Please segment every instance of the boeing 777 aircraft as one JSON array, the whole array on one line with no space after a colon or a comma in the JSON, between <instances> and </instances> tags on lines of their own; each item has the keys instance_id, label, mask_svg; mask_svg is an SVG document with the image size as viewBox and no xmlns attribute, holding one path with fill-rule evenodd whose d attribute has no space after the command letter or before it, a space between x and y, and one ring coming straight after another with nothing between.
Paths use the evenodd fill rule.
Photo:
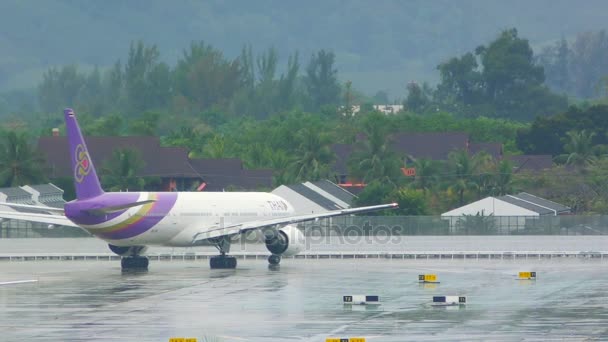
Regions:
<instances>
[{"instance_id":1,"label":"boeing 777 aircraft","mask_svg":"<svg viewBox=\"0 0 608 342\"><path fill-rule=\"evenodd\" d=\"M232 237L254 230L261 230L271 256L267 259L271 265L278 265L282 256L291 256L299 253L304 245L304 234L293 224L317 219L394 208L398 207L396 203L301 215L294 215L294 208L284 199L271 193L251 192L107 192L103 191L73 110L68 108L64 112L77 199L65 204L64 209L4 203L2 205L40 210L47 213L0 212L0 218L23 220L58 225L78 227L107 242L111 251L121 256L122 269L148 269L148 258L143 255L147 247L153 245L183 247L210 245L216 246L221 255L210 258L210 268L236 268L236 258L227 255Z\"/></svg>"}]
</instances>

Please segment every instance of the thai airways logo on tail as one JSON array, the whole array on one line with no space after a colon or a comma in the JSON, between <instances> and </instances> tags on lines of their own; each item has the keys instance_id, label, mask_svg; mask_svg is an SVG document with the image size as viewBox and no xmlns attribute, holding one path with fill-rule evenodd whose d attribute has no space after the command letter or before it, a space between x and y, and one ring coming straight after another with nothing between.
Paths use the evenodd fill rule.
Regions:
<instances>
[{"instance_id":1,"label":"thai airways logo on tail","mask_svg":"<svg viewBox=\"0 0 608 342\"><path fill-rule=\"evenodd\" d=\"M76 163L74 173L74 177L77 183L81 183L86 175L88 175L91 169L90 157L89 157L88 153L82 144L77 145L75 153Z\"/></svg>"},{"instance_id":2,"label":"thai airways logo on tail","mask_svg":"<svg viewBox=\"0 0 608 342\"><path fill-rule=\"evenodd\" d=\"M85 142L80 130L74 111L69 108L65 108L64 114L66 125L66 130L71 158L75 184L77 199L81 200L98 196L103 194L92 160L90 156Z\"/></svg>"}]
</instances>

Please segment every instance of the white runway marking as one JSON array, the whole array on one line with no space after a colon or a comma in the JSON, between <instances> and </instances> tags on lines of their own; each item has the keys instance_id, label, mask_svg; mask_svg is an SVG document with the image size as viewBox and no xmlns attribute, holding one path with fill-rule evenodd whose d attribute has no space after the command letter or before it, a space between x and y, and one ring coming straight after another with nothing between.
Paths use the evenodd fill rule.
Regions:
<instances>
[{"instance_id":1,"label":"white runway marking","mask_svg":"<svg viewBox=\"0 0 608 342\"><path fill-rule=\"evenodd\" d=\"M27 283L34 283L39 281L37 280L20 280L18 281L0 282L0 286L5 285L11 285Z\"/></svg>"}]
</instances>

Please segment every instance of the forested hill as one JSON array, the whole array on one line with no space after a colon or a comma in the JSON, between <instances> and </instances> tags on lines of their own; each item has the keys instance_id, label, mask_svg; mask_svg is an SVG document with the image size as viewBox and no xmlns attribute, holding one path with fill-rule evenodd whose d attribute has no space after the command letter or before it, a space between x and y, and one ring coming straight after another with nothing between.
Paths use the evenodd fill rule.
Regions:
<instances>
[{"instance_id":1,"label":"forested hill","mask_svg":"<svg viewBox=\"0 0 608 342\"><path fill-rule=\"evenodd\" d=\"M216 1L114 0L108 1L86 0L2 0L0 4L0 90L35 86L40 80L42 73L52 66L69 64L109 66L127 53L131 41L142 39L148 44L157 44L164 60L173 64L190 42L203 40L234 58L246 43L259 52L273 46L277 48L281 59L286 60L289 54L297 50L305 57L322 48L334 50L341 79L351 79L355 87L369 93L387 89L392 97L404 97L406 82L413 80L437 80L436 66L445 59L473 49L480 43L493 39L505 28L514 27L537 48L563 36L570 37L582 31L606 29L605 13L608 9L608 2L602 0L568 1L564 0L506 1L461 0L409 1L330 1L324 0L294 1L252 1L246 0Z\"/></svg>"}]
</instances>

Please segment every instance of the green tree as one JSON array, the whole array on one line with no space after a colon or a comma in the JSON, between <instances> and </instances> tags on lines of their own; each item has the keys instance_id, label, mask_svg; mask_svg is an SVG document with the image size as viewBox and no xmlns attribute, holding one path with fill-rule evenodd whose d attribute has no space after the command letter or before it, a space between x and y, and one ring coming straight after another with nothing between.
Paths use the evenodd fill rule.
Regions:
<instances>
[{"instance_id":1,"label":"green tree","mask_svg":"<svg viewBox=\"0 0 608 342\"><path fill-rule=\"evenodd\" d=\"M131 44L124 72L124 79L125 91L128 107L130 113L138 113L150 109L157 109L166 107L168 103L171 85L170 78L169 67L164 63L159 62L160 54L156 45L145 46L142 40Z\"/></svg>"},{"instance_id":2,"label":"green tree","mask_svg":"<svg viewBox=\"0 0 608 342\"><path fill-rule=\"evenodd\" d=\"M190 154L189 157L195 157L202 154L205 139L203 134L191 126L183 126L177 130L173 130L166 136L162 137L162 144L165 146L170 146L183 147L187 148Z\"/></svg>"},{"instance_id":3,"label":"green tree","mask_svg":"<svg viewBox=\"0 0 608 342\"><path fill-rule=\"evenodd\" d=\"M85 83L85 76L79 72L77 65L68 65L59 69L54 67L47 70L43 75L42 81L38 87L39 102L42 110L46 113L55 113L59 112L64 108L70 106L75 106L77 103L78 96Z\"/></svg>"},{"instance_id":4,"label":"green tree","mask_svg":"<svg viewBox=\"0 0 608 342\"><path fill-rule=\"evenodd\" d=\"M89 113L97 117L103 114L105 110L106 102L103 96L103 89L101 73L98 67L95 67L93 71L87 75L83 77L83 83L78 92L76 103L74 104L80 111Z\"/></svg>"},{"instance_id":5,"label":"green tree","mask_svg":"<svg viewBox=\"0 0 608 342\"><path fill-rule=\"evenodd\" d=\"M216 106L220 108L226 108L245 80L238 60L230 61L225 58L222 52L203 42L192 43L189 50L184 51L182 58L178 62L174 72L176 96L180 97L185 100L184 112L200 112Z\"/></svg>"},{"instance_id":6,"label":"green tree","mask_svg":"<svg viewBox=\"0 0 608 342\"><path fill-rule=\"evenodd\" d=\"M110 191L141 191L146 184L145 179L138 174L144 166L144 162L137 150L126 148L121 148L113 151L112 156L104 162L101 171L101 180L104 188Z\"/></svg>"},{"instance_id":7,"label":"green tree","mask_svg":"<svg viewBox=\"0 0 608 342\"><path fill-rule=\"evenodd\" d=\"M428 215L428 209L424 191L404 187L396 189L387 196L382 203L395 202L399 204L399 208L396 210L392 210L387 213L394 215Z\"/></svg>"},{"instance_id":8,"label":"green tree","mask_svg":"<svg viewBox=\"0 0 608 342\"><path fill-rule=\"evenodd\" d=\"M110 69L106 71L102 80L103 92L102 94L106 107L111 110L118 111L123 109L125 98L125 77L122 64L118 60Z\"/></svg>"},{"instance_id":9,"label":"green tree","mask_svg":"<svg viewBox=\"0 0 608 342\"><path fill-rule=\"evenodd\" d=\"M460 57L453 57L448 61L439 65L437 68L439 70L441 82L437 87L437 96L444 105L451 107L456 104L460 104L465 106L469 106L480 102L483 95L483 83L481 74L478 70L478 65L476 57L473 53L468 53Z\"/></svg>"},{"instance_id":10,"label":"green tree","mask_svg":"<svg viewBox=\"0 0 608 342\"><path fill-rule=\"evenodd\" d=\"M157 112L146 111L142 114L140 118L130 121L128 129L131 135L146 136L155 136L158 128L159 121L161 114Z\"/></svg>"},{"instance_id":11,"label":"green tree","mask_svg":"<svg viewBox=\"0 0 608 342\"><path fill-rule=\"evenodd\" d=\"M358 194L354 201L356 206L368 206L380 204L385 202L387 197L394 191L395 187L392 185L381 180L374 180L369 182L362 192Z\"/></svg>"},{"instance_id":12,"label":"green tree","mask_svg":"<svg viewBox=\"0 0 608 342\"><path fill-rule=\"evenodd\" d=\"M594 164L597 160L596 149L591 142L596 133L583 130L581 131L570 131L566 133L567 139L565 139L564 149L566 153L556 157L556 161L565 163L567 165L573 165L579 167L583 167Z\"/></svg>"},{"instance_id":13,"label":"green tree","mask_svg":"<svg viewBox=\"0 0 608 342\"><path fill-rule=\"evenodd\" d=\"M423 113L427 109L431 102L431 100L428 95L428 92L422 87L414 82L410 82L407 86L408 94L406 100L404 101L404 105L407 110L417 113ZM425 84L426 88L429 86Z\"/></svg>"},{"instance_id":14,"label":"green tree","mask_svg":"<svg viewBox=\"0 0 608 342\"><path fill-rule=\"evenodd\" d=\"M502 32L498 39L490 43L487 47L483 46L477 48L476 52L480 57L483 67L482 74L487 102L495 103L497 115L501 117L507 117L521 119L529 119L538 115L547 115L566 108L567 104L566 98L551 93L543 84L545 77L543 68L535 63L532 49L529 44L528 40L520 38L516 29L510 29Z\"/></svg>"},{"instance_id":15,"label":"green tree","mask_svg":"<svg viewBox=\"0 0 608 342\"><path fill-rule=\"evenodd\" d=\"M608 63L605 58L608 51L608 32L604 30L594 32L590 31L581 33L577 35L576 39L572 42L570 52L571 59L570 64L570 82L574 95L584 98L589 98L596 97L598 93L596 86L604 76L608 75Z\"/></svg>"},{"instance_id":16,"label":"green tree","mask_svg":"<svg viewBox=\"0 0 608 342\"><path fill-rule=\"evenodd\" d=\"M562 93L570 92L572 89L572 84L570 72L571 52L568 43L564 37L554 45L545 47L539 55L538 58L539 63L543 66L546 76L546 83L553 89Z\"/></svg>"},{"instance_id":17,"label":"green tree","mask_svg":"<svg viewBox=\"0 0 608 342\"><path fill-rule=\"evenodd\" d=\"M458 231L464 234L475 234L484 235L491 234L496 232L496 222L494 216L491 214L485 216L483 212L472 215L467 215L463 214L456 223L456 227Z\"/></svg>"},{"instance_id":18,"label":"green tree","mask_svg":"<svg viewBox=\"0 0 608 342\"><path fill-rule=\"evenodd\" d=\"M440 71L441 81L437 87L436 98L445 109L470 116L485 115L524 120L529 120L535 116L552 114L566 108L568 100L563 96L559 96L552 93L543 84L545 78L543 68L535 63L533 52L527 40L519 37L516 29L510 29L502 32L497 39L486 46L480 46L476 49L474 54L470 52L459 58L453 58L437 67Z\"/></svg>"},{"instance_id":19,"label":"green tree","mask_svg":"<svg viewBox=\"0 0 608 342\"><path fill-rule=\"evenodd\" d=\"M271 152L269 156L270 162L270 166L273 171L273 184L276 188L281 185L291 184L296 182L296 176L292 170L293 160L293 156L292 156L283 150L277 150Z\"/></svg>"},{"instance_id":20,"label":"green tree","mask_svg":"<svg viewBox=\"0 0 608 342\"><path fill-rule=\"evenodd\" d=\"M501 196L513 193L513 166L512 162L507 159L503 159L496 164L496 172L492 194L495 196Z\"/></svg>"},{"instance_id":21,"label":"green tree","mask_svg":"<svg viewBox=\"0 0 608 342\"><path fill-rule=\"evenodd\" d=\"M258 118L264 118L275 112L277 105L278 87L278 83L275 79L278 57L276 49L271 48L257 58L258 82L255 87L254 98L251 105L254 107L253 112L254 116Z\"/></svg>"},{"instance_id":22,"label":"green tree","mask_svg":"<svg viewBox=\"0 0 608 342\"><path fill-rule=\"evenodd\" d=\"M518 33L516 29L510 29L502 32L498 39L490 43L487 47L483 46L477 48L476 53L480 56L483 67L482 75L485 85L487 96L491 99L502 102L505 102L507 96L517 88L524 88L532 86L540 86L545 80L543 66L534 65L533 52L527 40L518 37Z\"/></svg>"},{"instance_id":23,"label":"green tree","mask_svg":"<svg viewBox=\"0 0 608 342\"><path fill-rule=\"evenodd\" d=\"M301 181L315 181L329 176L329 165L333 158L333 154L329 148L328 136L318 130L318 127L307 126L301 129L296 135L296 139L300 142L295 154L296 158L293 166L295 171L296 180Z\"/></svg>"},{"instance_id":24,"label":"green tree","mask_svg":"<svg viewBox=\"0 0 608 342\"><path fill-rule=\"evenodd\" d=\"M534 121L529 129L524 129L518 132L516 140L518 148L525 153L532 154L551 154L554 156L565 153L564 146L564 139L568 139L566 133L573 130L578 131L586 130L589 133L595 133L592 138L592 145L602 144L607 146L608 142L608 137L605 133L608 129L608 105L594 105L589 107L580 107L572 106L565 112L549 117L539 117Z\"/></svg>"},{"instance_id":25,"label":"green tree","mask_svg":"<svg viewBox=\"0 0 608 342\"><path fill-rule=\"evenodd\" d=\"M118 136L122 135L124 122L121 115L117 114L110 114L93 120L88 122L87 123L86 116L84 122L81 122L80 124L85 135L100 136Z\"/></svg>"},{"instance_id":26,"label":"green tree","mask_svg":"<svg viewBox=\"0 0 608 342\"><path fill-rule=\"evenodd\" d=\"M449 188L456 193L457 193L459 205L464 205L465 201L465 193L474 190L479 194L484 190L481 190L480 174L481 166L486 162L488 157L487 154L477 154L471 157L466 150L456 150L458 151L451 152L448 157L448 164L453 177L449 182L450 182Z\"/></svg>"},{"instance_id":27,"label":"green tree","mask_svg":"<svg viewBox=\"0 0 608 342\"><path fill-rule=\"evenodd\" d=\"M279 84L278 97L278 110L291 110L296 103L297 99L297 80L300 67L299 60L299 55L297 51L294 55L289 56L288 60L287 69L285 73L281 75L278 84Z\"/></svg>"},{"instance_id":28,"label":"green tree","mask_svg":"<svg viewBox=\"0 0 608 342\"><path fill-rule=\"evenodd\" d=\"M334 53L323 50L319 50L316 54L313 54L308 65L307 70L306 84L309 95L311 99L312 108L316 110L320 109L323 105L335 105L339 102L340 90L337 77L337 71L334 66Z\"/></svg>"},{"instance_id":29,"label":"green tree","mask_svg":"<svg viewBox=\"0 0 608 342\"><path fill-rule=\"evenodd\" d=\"M390 134L394 128L390 126L390 121L383 113L373 112L366 115L362 122L362 126L365 137L356 144L355 149L349 161L350 173L364 182L370 182L373 180L380 180L396 184L400 176L400 172L401 162L390 146Z\"/></svg>"},{"instance_id":30,"label":"green tree","mask_svg":"<svg viewBox=\"0 0 608 342\"><path fill-rule=\"evenodd\" d=\"M45 180L43 165L43 159L39 153L30 146L27 135L22 132L11 131L2 133L0 145L0 184L4 187L8 187L19 186L29 184L37 184Z\"/></svg>"},{"instance_id":31,"label":"green tree","mask_svg":"<svg viewBox=\"0 0 608 342\"><path fill-rule=\"evenodd\" d=\"M223 135L219 134L214 134L208 142L206 147L206 151L209 157L218 159L220 158L224 158L226 154L225 139Z\"/></svg>"},{"instance_id":32,"label":"green tree","mask_svg":"<svg viewBox=\"0 0 608 342\"><path fill-rule=\"evenodd\" d=\"M437 187L439 180L438 174L439 168L439 162L428 159L418 159L414 161L412 166L416 172L412 185L414 188L423 190L424 192L429 191Z\"/></svg>"}]
</instances>

